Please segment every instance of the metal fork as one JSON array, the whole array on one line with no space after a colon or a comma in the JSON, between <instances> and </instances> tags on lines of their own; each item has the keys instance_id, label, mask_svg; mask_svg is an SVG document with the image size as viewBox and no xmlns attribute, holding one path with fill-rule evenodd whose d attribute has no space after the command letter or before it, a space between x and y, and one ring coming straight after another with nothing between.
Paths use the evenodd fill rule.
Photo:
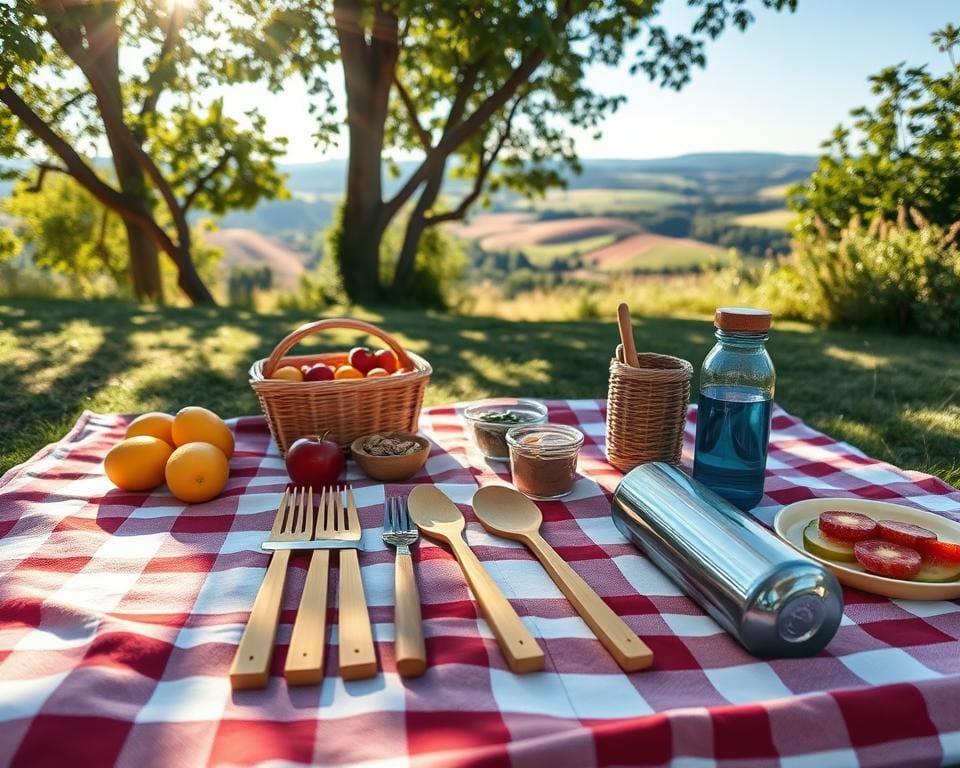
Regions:
<instances>
[{"instance_id":1,"label":"metal fork","mask_svg":"<svg viewBox=\"0 0 960 768\"><path fill-rule=\"evenodd\" d=\"M413 569L409 546L417 541L419 533L410 518L405 497L388 497L385 501L383 539L385 543L396 547L395 572L395 649L397 670L402 677L415 677L421 675L426 668L426 659L419 597Z\"/></svg>"},{"instance_id":2,"label":"metal fork","mask_svg":"<svg viewBox=\"0 0 960 768\"><path fill-rule=\"evenodd\" d=\"M277 629L290 550L285 549L272 552L270 563L258 592L230 670L231 685L235 689L267 687L274 642ZM270 534L270 541L301 541L312 538L315 522L315 514L312 489L302 488L285 489Z\"/></svg>"}]
</instances>

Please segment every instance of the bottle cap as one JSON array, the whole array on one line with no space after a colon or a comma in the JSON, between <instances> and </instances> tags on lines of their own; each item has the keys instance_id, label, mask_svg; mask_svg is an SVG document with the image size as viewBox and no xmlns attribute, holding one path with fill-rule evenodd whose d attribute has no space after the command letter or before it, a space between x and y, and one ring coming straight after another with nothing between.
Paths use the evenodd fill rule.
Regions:
<instances>
[{"instance_id":1,"label":"bottle cap","mask_svg":"<svg viewBox=\"0 0 960 768\"><path fill-rule=\"evenodd\" d=\"M723 331L742 332L765 332L769 330L772 320L772 314L769 310L741 307L721 307L716 310L714 323L715 327Z\"/></svg>"}]
</instances>

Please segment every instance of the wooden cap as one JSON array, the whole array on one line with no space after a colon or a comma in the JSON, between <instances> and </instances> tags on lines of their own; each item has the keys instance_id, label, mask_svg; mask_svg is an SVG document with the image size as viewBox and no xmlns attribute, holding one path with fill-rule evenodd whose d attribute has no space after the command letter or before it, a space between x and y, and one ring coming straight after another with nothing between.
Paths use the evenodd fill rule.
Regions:
<instances>
[{"instance_id":1,"label":"wooden cap","mask_svg":"<svg viewBox=\"0 0 960 768\"><path fill-rule=\"evenodd\" d=\"M773 314L768 310L740 307L724 307L716 309L714 325L720 330L738 332L764 332L770 329Z\"/></svg>"}]
</instances>

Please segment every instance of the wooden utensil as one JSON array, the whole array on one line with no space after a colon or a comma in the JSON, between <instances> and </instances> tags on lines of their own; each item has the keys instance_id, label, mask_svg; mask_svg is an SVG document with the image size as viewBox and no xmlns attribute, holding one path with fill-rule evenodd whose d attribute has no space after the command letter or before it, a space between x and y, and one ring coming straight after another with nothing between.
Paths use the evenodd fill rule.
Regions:
<instances>
[{"instance_id":1,"label":"wooden utensil","mask_svg":"<svg viewBox=\"0 0 960 768\"><path fill-rule=\"evenodd\" d=\"M423 534L431 538L447 542L461 566L471 589L479 602L483 615L493 632L510 669L517 674L542 670L544 663L544 653L500 590L461 536L466 522L455 504L442 492L433 486L419 485L408 496L409 513Z\"/></svg>"},{"instance_id":2,"label":"wooden utensil","mask_svg":"<svg viewBox=\"0 0 960 768\"><path fill-rule=\"evenodd\" d=\"M242 637L230 669L231 686L235 689L264 688L268 684L274 641L277 629L290 550L283 549L272 552L270 563L256 597ZM270 539L277 541L298 541L310 538L313 528L312 495L308 506L306 489L294 488L292 494L289 489L284 491L270 534Z\"/></svg>"},{"instance_id":3,"label":"wooden utensil","mask_svg":"<svg viewBox=\"0 0 960 768\"><path fill-rule=\"evenodd\" d=\"M538 533L542 522L541 512L534 502L514 489L503 486L487 486L478 490L472 499L475 513L483 526L492 533L524 543L536 556L564 594L622 669L629 672L648 668L653 662L652 651L566 562L557 553Z\"/></svg>"},{"instance_id":4,"label":"wooden utensil","mask_svg":"<svg viewBox=\"0 0 960 768\"><path fill-rule=\"evenodd\" d=\"M340 553L338 616L339 628L339 664L341 677L346 681L374 677L377 673L377 664L371 628L356 549L342 549ZM340 531L344 538L359 540L361 533L356 504L351 487L347 486L344 492L346 499L346 514L339 489L334 493L336 518Z\"/></svg>"},{"instance_id":5,"label":"wooden utensil","mask_svg":"<svg viewBox=\"0 0 960 768\"><path fill-rule=\"evenodd\" d=\"M406 498L397 496L385 498L383 541L396 548L394 589L395 597L395 651L397 672L403 677L417 677L426 670L426 655L419 595L414 574L410 545L416 542L419 532L410 519Z\"/></svg>"},{"instance_id":6,"label":"wooden utensil","mask_svg":"<svg viewBox=\"0 0 960 768\"><path fill-rule=\"evenodd\" d=\"M633 334L629 308L626 303L621 303L618 307L618 322L625 363L635 368L639 368L639 360L636 349Z\"/></svg>"}]
</instances>

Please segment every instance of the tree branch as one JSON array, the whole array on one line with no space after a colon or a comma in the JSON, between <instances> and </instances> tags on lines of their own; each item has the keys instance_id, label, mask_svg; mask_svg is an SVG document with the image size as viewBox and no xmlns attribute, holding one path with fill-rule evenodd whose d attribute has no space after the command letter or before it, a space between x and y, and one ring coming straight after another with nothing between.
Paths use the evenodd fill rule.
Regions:
<instances>
[{"instance_id":1,"label":"tree branch","mask_svg":"<svg viewBox=\"0 0 960 768\"><path fill-rule=\"evenodd\" d=\"M463 219L473 204L479 197L483 190L484 185L497 157L510 136L514 116L523 96L519 96L514 102L509 111L504 129L500 134L496 144L487 158L481 151L478 157L478 165L473 187L456 208L450 211L424 217L424 226L433 226L440 223Z\"/></svg>"},{"instance_id":2,"label":"tree branch","mask_svg":"<svg viewBox=\"0 0 960 768\"><path fill-rule=\"evenodd\" d=\"M394 73L394 81L399 95L407 111L408 119L413 130L417 135L424 150L428 152L432 149L432 138L429 133L420 122L415 105L409 93L403 85L396 73Z\"/></svg>"},{"instance_id":3,"label":"tree branch","mask_svg":"<svg viewBox=\"0 0 960 768\"><path fill-rule=\"evenodd\" d=\"M183 213L186 214L195 201L197 196L205 189L210 180L224 169L228 161L233 155L229 152L225 152L215 165L200 177L192 190L187 195L184 199L182 206Z\"/></svg>"},{"instance_id":4,"label":"tree branch","mask_svg":"<svg viewBox=\"0 0 960 768\"><path fill-rule=\"evenodd\" d=\"M49 163L38 163L36 166L39 172L36 182L30 186L26 188L26 192L36 193L41 190L46 174L52 172L61 173L66 175L70 175L70 171L64 167Z\"/></svg>"},{"instance_id":5,"label":"tree branch","mask_svg":"<svg viewBox=\"0 0 960 768\"><path fill-rule=\"evenodd\" d=\"M170 9L168 22L164 37L155 67L148 76L145 85L147 92L140 110L140 116L141 120L155 113L157 104L166 82L160 79L160 72L179 40L179 34L183 21L183 12L180 3L173 2Z\"/></svg>"},{"instance_id":6,"label":"tree branch","mask_svg":"<svg viewBox=\"0 0 960 768\"><path fill-rule=\"evenodd\" d=\"M388 221L406 203L416 190L446 158L481 127L495 112L506 104L546 58L547 50L538 44L524 55L520 62L498 89L484 100L468 118L446 133L402 187L385 205L385 216ZM558 32L570 19L571 0L566 0L552 26Z\"/></svg>"}]
</instances>

